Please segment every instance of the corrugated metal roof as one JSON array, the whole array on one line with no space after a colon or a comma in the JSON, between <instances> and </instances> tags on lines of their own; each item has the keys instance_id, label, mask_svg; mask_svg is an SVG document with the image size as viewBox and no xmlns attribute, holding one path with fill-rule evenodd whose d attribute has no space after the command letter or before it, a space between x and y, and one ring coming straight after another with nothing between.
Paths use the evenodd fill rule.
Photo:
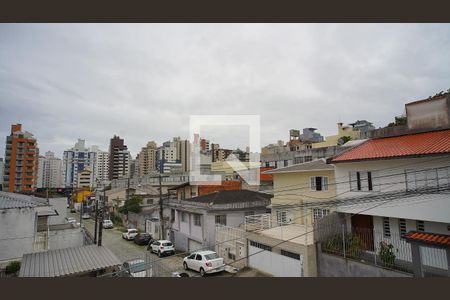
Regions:
<instances>
[{"instance_id":1,"label":"corrugated metal roof","mask_svg":"<svg viewBox=\"0 0 450 300\"><path fill-rule=\"evenodd\" d=\"M32 196L25 195L14 193L0 191L0 209L9 209L20 208L31 207L44 206L48 206L45 199L39 198Z\"/></svg>"},{"instance_id":2,"label":"corrugated metal roof","mask_svg":"<svg viewBox=\"0 0 450 300\"><path fill-rule=\"evenodd\" d=\"M434 154L443 154L450 153L450 130L440 130L442 131L437 131L414 134L393 137L372 139L342 154L335 157L332 161L332 163L373 159L378 159L413 156L420 156Z\"/></svg>"},{"instance_id":3,"label":"corrugated metal roof","mask_svg":"<svg viewBox=\"0 0 450 300\"><path fill-rule=\"evenodd\" d=\"M107 248L103 246L91 245L87 246L52 250L27 254L23 255L19 277L57 277L66 276L95 271L109 267L117 266L121 264L120 260Z\"/></svg>"},{"instance_id":4,"label":"corrugated metal roof","mask_svg":"<svg viewBox=\"0 0 450 300\"><path fill-rule=\"evenodd\" d=\"M308 162L294 165L286 167L279 168L264 172L266 173L264 174L275 174L282 173L299 172L329 170L334 170L334 166L326 163L327 162L323 159L319 159Z\"/></svg>"}]
</instances>

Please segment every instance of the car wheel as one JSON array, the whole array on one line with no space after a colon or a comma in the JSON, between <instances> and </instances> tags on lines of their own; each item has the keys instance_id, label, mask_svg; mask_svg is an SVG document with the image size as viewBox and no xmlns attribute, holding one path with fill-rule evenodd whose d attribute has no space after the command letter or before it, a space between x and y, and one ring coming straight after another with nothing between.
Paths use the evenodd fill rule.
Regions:
<instances>
[{"instance_id":1,"label":"car wheel","mask_svg":"<svg viewBox=\"0 0 450 300\"><path fill-rule=\"evenodd\" d=\"M189 269L187 264L185 261L183 264L184 270L188 270Z\"/></svg>"},{"instance_id":2,"label":"car wheel","mask_svg":"<svg viewBox=\"0 0 450 300\"><path fill-rule=\"evenodd\" d=\"M206 273L203 268L200 268L200 274L203 278L206 274Z\"/></svg>"},{"instance_id":3,"label":"car wheel","mask_svg":"<svg viewBox=\"0 0 450 300\"><path fill-rule=\"evenodd\" d=\"M161 251L158 251L158 257L162 257L162 255Z\"/></svg>"}]
</instances>

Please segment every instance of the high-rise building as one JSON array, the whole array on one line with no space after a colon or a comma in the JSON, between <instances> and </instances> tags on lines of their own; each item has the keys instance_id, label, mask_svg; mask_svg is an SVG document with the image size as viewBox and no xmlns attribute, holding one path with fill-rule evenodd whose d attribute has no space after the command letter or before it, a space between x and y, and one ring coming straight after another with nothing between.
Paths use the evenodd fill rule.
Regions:
<instances>
[{"instance_id":1,"label":"high-rise building","mask_svg":"<svg viewBox=\"0 0 450 300\"><path fill-rule=\"evenodd\" d=\"M201 139L200 142L200 151L205 152L209 151L210 149L210 144L209 140L203 139Z\"/></svg>"},{"instance_id":2,"label":"high-rise building","mask_svg":"<svg viewBox=\"0 0 450 300\"><path fill-rule=\"evenodd\" d=\"M103 184L108 181L109 175L109 152L107 151L103 151L98 148L98 146L92 146L91 148L91 152L95 152L95 159L93 173L93 180L94 180L93 184L95 187L98 183Z\"/></svg>"},{"instance_id":3,"label":"high-rise building","mask_svg":"<svg viewBox=\"0 0 450 300\"><path fill-rule=\"evenodd\" d=\"M189 140L181 140L180 142L179 140L180 148L180 161L182 165L182 172L189 172L191 169L191 144Z\"/></svg>"},{"instance_id":4,"label":"high-rise building","mask_svg":"<svg viewBox=\"0 0 450 300\"><path fill-rule=\"evenodd\" d=\"M81 189L85 188L89 188L89 189L93 188L94 184L93 172L91 171L90 167L85 167L82 171L78 172L77 176L77 180L78 184L77 183L77 188L81 188Z\"/></svg>"},{"instance_id":5,"label":"high-rise building","mask_svg":"<svg viewBox=\"0 0 450 300\"><path fill-rule=\"evenodd\" d=\"M3 182L4 166L4 162L3 158L0 158L0 192L2 189Z\"/></svg>"},{"instance_id":6,"label":"high-rise building","mask_svg":"<svg viewBox=\"0 0 450 300\"><path fill-rule=\"evenodd\" d=\"M130 167L130 153L127 147L124 143L124 140L118 136L114 135L114 137L110 140L109 157L109 180L129 177Z\"/></svg>"},{"instance_id":7,"label":"high-rise building","mask_svg":"<svg viewBox=\"0 0 450 300\"><path fill-rule=\"evenodd\" d=\"M11 192L31 193L35 190L37 181L39 152L37 146L37 142L33 135L30 132L22 131L22 124L13 124L11 127L11 134L6 139L5 157L3 190Z\"/></svg>"},{"instance_id":8,"label":"high-rise building","mask_svg":"<svg viewBox=\"0 0 450 300\"><path fill-rule=\"evenodd\" d=\"M143 176L151 173L157 170L157 144L153 141L149 141L146 146L142 148L136 159L137 163L137 169L139 176Z\"/></svg>"},{"instance_id":9,"label":"high-rise building","mask_svg":"<svg viewBox=\"0 0 450 300\"><path fill-rule=\"evenodd\" d=\"M74 147L68 150L64 151L63 156L63 169L62 173L63 181L63 185L66 187L77 187L78 173L82 171L88 166L90 170L94 170L96 158L96 152L91 151L90 149L85 146L85 139L78 139L77 143L75 143Z\"/></svg>"},{"instance_id":10,"label":"high-rise building","mask_svg":"<svg viewBox=\"0 0 450 300\"><path fill-rule=\"evenodd\" d=\"M49 151L43 156L39 156L39 163L37 181L37 188L56 188L63 187L62 178L62 160L55 157L53 152Z\"/></svg>"}]
</instances>

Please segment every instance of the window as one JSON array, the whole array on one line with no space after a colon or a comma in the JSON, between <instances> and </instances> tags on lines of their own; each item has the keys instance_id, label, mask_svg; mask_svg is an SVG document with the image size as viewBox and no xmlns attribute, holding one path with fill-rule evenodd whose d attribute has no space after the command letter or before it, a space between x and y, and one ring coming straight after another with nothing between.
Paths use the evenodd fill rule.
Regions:
<instances>
[{"instance_id":1,"label":"window","mask_svg":"<svg viewBox=\"0 0 450 300\"><path fill-rule=\"evenodd\" d=\"M416 230L422 232L426 231L425 230L425 226L424 221L417 220L416 223Z\"/></svg>"},{"instance_id":2,"label":"window","mask_svg":"<svg viewBox=\"0 0 450 300\"><path fill-rule=\"evenodd\" d=\"M197 261L201 261L202 260L202 256L199 254L197 254L196 259Z\"/></svg>"},{"instance_id":3,"label":"window","mask_svg":"<svg viewBox=\"0 0 450 300\"><path fill-rule=\"evenodd\" d=\"M313 191L327 191L328 189L328 177L323 177L318 176L314 177L310 177L310 189Z\"/></svg>"},{"instance_id":4,"label":"window","mask_svg":"<svg viewBox=\"0 0 450 300\"><path fill-rule=\"evenodd\" d=\"M402 235L406 234L406 220L404 219L399 219L399 231L400 235Z\"/></svg>"},{"instance_id":5,"label":"window","mask_svg":"<svg viewBox=\"0 0 450 300\"><path fill-rule=\"evenodd\" d=\"M313 211L314 222L320 219L329 214L329 210L327 209L314 208Z\"/></svg>"},{"instance_id":6,"label":"window","mask_svg":"<svg viewBox=\"0 0 450 300\"><path fill-rule=\"evenodd\" d=\"M245 216L250 216L255 214L255 212L253 211L246 211L245 214Z\"/></svg>"},{"instance_id":7,"label":"window","mask_svg":"<svg viewBox=\"0 0 450 300\"><path fill-rule=\"evenodd\" d=\"M305 156L304 158L304 162L308 162L312 161L312 156Z\"/></svg>"},{"instance_id":8,"label":"window","mask_svg":"<svg viewBox=\"0 0 450 300\"><path fill-rule=\"evenodd\" d=\"M194 225L197 226L201 226L201 215L197 214L194 214Z\"/></svg>"},{"instance_id":9,"label":"window","mask_svg":"<svg viewBox=\"0 0 450 300\"><path fill-rule=\"evenodd\" d=\"M183 212L181 214L181 221L183 222L187 222L187 213Z\"/></svg>"},{"instance_id":10,"label":"window","mask_svg":"<svg viewBox=\"0 0 450 300\"><path fill-rule=\"evenodd\" d=\"M280 224L285 224L287 219L287 213L284 211L277 211L276 213L277 219L277 223Z\"/></svg>"},{"instance_id":11,"label":"window","mask_svg":"<svg viewBox=\"0 0 450 300\"><path fill-rule=\"evenodd\" d=\"M270 167L270 163L269 162L265 162L265 167Z\"/></svg>"},{"instance_id":12,"label":"window","mask_svg":"<svg viewBox=\"0 0 450 300\"><path fill-rule=\"evenodd\" d=\"M175 209L171 209L171 221L174 222L175 218Z\"/></svg>"},{"instance_id":13,"label":"window","mask_svg":"<svg viewBox=\"0 0 450 300\"><path fill-rule=\"evenodd\" d=\"M216 215L215 218L215 224L226 225L226 215Z\"/></svg>"},{"instance_id":14,"label":"window","mask_svg":"<svg viewBox=\"0 0 450 300\"><path fill-rule=\"evenodd\" d=\"M383 233L384 237L388 238L391 237L390 226L389 219L388 217L384 217L383 220Z\"/></svg>"},{"instance_id":15,"label":"window","mask_svg":"<svg viewBox=\"0 0 450 300\"><path fill-rule=\"evenodd\" d=\"M356 172L357 188L358 191L361 191L361 179L360 172Z\"/></svg>"},{"instance_id":16,"label":"window","mask_svg":"<svg viewBox=\"0 0 450 300\"><path fill-rule=\"evenodd\" d=\"M368 186L368 190L371 191L372 191L373 188L372 183L372 174L369 170L369 172L367 172Z\"/></svg>"},{"instance_id":17,"label":"window","mask_svg":"<svg viewBox=\"0 0 450 300\"><path fill-rule=\"evenodd\" d=\"M284 167L287 167L288 165L288 160L284 160Z\"/></svg>"},{"instance_id":18,"label":"window","mask_svg":"<svg viewBox=\"0 0 450 300\"><path fill-rule=\"evenodd\" d=\"M300 254L295 253L283 250L281 250L281 255L296 259L296 260L300 260Z\"/></svg>"},{"instance_id":19,"label":"window","mask_svg":"<svg viewBox=\"0 0 450 300\"><path fill-rule=\"evenodd\" d=\"M298 164L303 163L303 157L295 157L294 160L294 164Z\"/></svg>"},{"instance_id":20,"label":"window","mask_svg":"<svg viewBox=\"0 0 450 300\"><path fill-rule=\"evenodd\" d=\"M271 247L267 245L252 241L250 241L250 245L267 251L272 251L272 247Z\"/></svg>"},{"instance_id":21,"label":"window","mask_svg":"<svg viewBox=\"0 0 450 300\"><path fill-rule=\"evenodd\" d=\"M196 253L192 254L187 258L190 259L194 259L196 254L194 254Z\"/></svg>"}]
</instances>

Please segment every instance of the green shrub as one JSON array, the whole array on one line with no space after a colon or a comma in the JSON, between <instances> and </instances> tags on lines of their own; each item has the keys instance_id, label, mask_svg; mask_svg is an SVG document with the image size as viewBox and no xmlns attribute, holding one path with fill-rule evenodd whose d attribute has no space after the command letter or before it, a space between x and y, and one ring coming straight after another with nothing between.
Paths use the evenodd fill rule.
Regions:
<instances>
[{"instance_id":1,"label":"green shrub","mask_svg":"<svg viewBox=\"0 0 450 300\"><path fill-rule=\"evenodd\" d=\"M16 273L20 270L21 264L21 262L19 261L11 261L6 267L6 274L11 274Z\"/></svg>"},{"instance_id":2,"label":"green shrub","mask_svg":"<svg viewBox=\"0 0 450 300\"><path fill-rule=\"evenodd\" d=\"M396 257L394 253L393 246L392 244L389 244L383 241L382 241L378 244L380 245L379 254L381 260L386 267L392 267L395 265L395 261Z\"/></svg>"}]
</instances>

